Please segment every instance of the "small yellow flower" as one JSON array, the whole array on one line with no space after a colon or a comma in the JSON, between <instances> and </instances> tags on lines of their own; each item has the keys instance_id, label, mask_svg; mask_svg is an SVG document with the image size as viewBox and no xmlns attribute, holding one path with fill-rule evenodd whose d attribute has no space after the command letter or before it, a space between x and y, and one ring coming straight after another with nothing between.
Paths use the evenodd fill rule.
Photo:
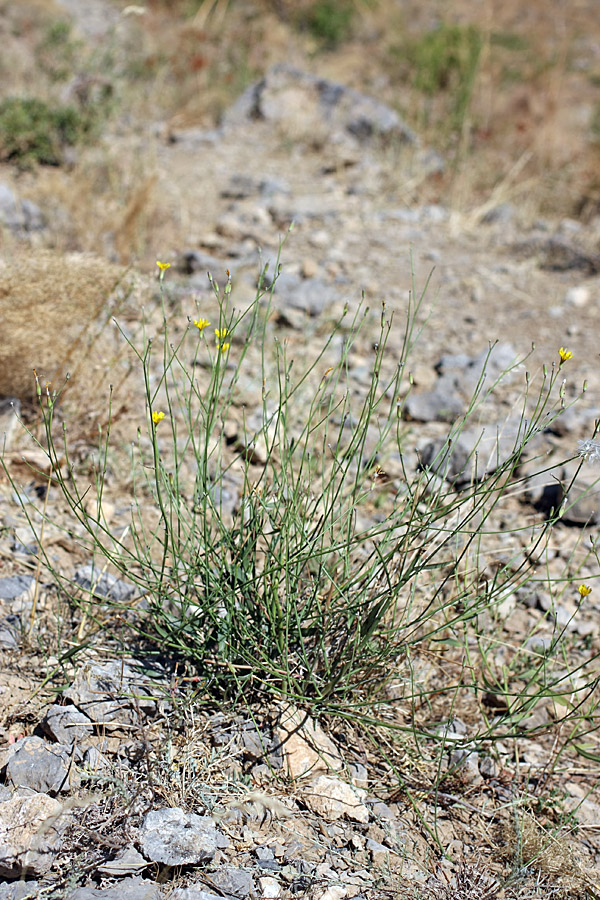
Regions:
<instances>
[{"instance_id":1,"label":"small yellow flower","mask_svg":"<svg viewBox=\"0 0 600 900\"><path fill-rule=\"evenodd\" d=\"M228 351L230 347L230 343L229 342L221 344L219 348L222 354L224 354Z\"/></svg>"},{"instance_id":2,"label":"small yellow flower","mask_svg":"<svg viewBox=\"0 0 600 900\"><path fill-rule=\"evenodd\" d=\"M573 357L573 352L569 351L562 347L560 347L559 352L560 361L559 365L561 365L565 362Z\"/></svg>"},{"instance_id":3,"label":"small yellow flower","mask_svg":"<svg viewBox=\"0 0 600 900\"><path fill-rule=\"evenodd\" d=\"M579 594L582 599L589 595L591 593L592 589L588 586L584 584L581 584L578 589Z\"/></svg>"},{"instance_id":4,"label":"small yellow flower","mask_svg":"<svg viewBox=\"0 0 600 900\"><path fill-rule=\"evenodd\" d=\"M166 263L156 260L156 264L162 272L171 267L171 263Z\"/></svg>"},{"instance_id":5,"label":"small yellow flower","mask_svg":"<svg viewBox=\"0 0 600 900\"><path fill-rule=\"evenodd\" d=\"M219 341L226 337L229 333L227 329L225 328L223 329L215 329L215 334L217 341Z\"/></svg>"},{"instance_id":6,"label":"small yellow flower","mask_svg":"<svg viewBox=\"0 0 600 900\"><path fill-rule=\"evenodd\" d=\"M207 319L199 318L201 319L195 320L193 322L194 326L196 326L201 333L206 327L207 327L211 324L210 323Z\"/></svg>"},{"instance_id":7,"label":"small yellow flower","mask_svg":"<svg viewBox=\"0 0 600 900\"><path fill-rule=\"evenodd\" d=\"M153 411L152 414L152 420L154 425L157 426L165 417L165 413L161 411Z\"/></svg>"}]
</instances>

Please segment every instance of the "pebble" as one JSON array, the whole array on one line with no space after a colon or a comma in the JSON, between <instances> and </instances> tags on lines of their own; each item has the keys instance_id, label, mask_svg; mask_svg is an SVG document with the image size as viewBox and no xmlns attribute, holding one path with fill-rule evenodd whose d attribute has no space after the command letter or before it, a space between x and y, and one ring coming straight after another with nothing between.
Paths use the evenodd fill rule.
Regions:
<instances>
[{"instance_id":1,"label":"pebble","mask_svg":"<svg viewBox=\"0 0 600 900\"><path fill-rule=\"evenodd\" d=\"M101 568L88 564L77 569L74 575L74 582L83 590L90 593L96 598L111 601L117 603L125 603L132 599L137 593L137 588L126 583L109 573L103 572Z\"/></svg>"},{"instance_id":2,"label":"pebble","mask_svg":"<svg viewBox=\"0 0 600 900\"><path fill-rule=\"evenodd\" d=\"M0 601L8 604L12 604L16 601L25 602L33 600L35 589L35 579L29 575L17 575L0 578Z\"/></svg>"},{"instance_id":3,"label":"pebble","mask_svg":"<svg viewBox=\"0 0 600 900\"><path fill-rule=\"evenodd\" d=\"M334 776L321 775L311 781L303 795L303 799L313 812L329 822L334 822L344 817L365 824L369 822L369 810L364 804L367 795L366 791L349 785Z\"/></svg>"},{"instance_id":4,"label":"pebble","mask_svg":"<svg viewBox=\"0 0 600 900\"><path fill-rule=\"evenodd\" d=\"M590 291L588 287L584 285L580 285L578 286L573 286L566 291L564 298L564 303L568 306L578 308L582 308L587 305L590 299Z\"/></svg>"},{"instance_id":5,"label":"pebble","mask_svg":"<svg viewBox=\"0 0 600 900\"><path fill-rule=\"evenodd\" d=\"M228 840L218 832L214 822L210 817L187 814L179 807L153 810L146 815L140 833L140 844L143 855L148 860L173 866L186 865L194 865L212 860L219 846L227 846Z\"/></svg>"},{"instance_id":6,"label":"pebble","mask_svg":"<svg viewBox=\"0 0 600 900\"><path fill-rule=\"evenodd\" d=\"M287 706L281 713L276 730L277 739L284 758L284 765L289 776L295 780L322 772L341 770L343 763L338 748L315 721L305 713L292 706Z\"/></svg>"}]
</instances>

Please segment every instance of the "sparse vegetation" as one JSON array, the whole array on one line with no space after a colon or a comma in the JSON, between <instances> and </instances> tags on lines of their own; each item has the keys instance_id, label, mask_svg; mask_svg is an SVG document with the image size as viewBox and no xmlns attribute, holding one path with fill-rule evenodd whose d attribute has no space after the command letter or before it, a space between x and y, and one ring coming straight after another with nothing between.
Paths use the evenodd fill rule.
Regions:
<instances>
[{"instance_id":1,"label":"sparse vegetation","mask_svg":"<svg viewBox=\"0 0 600 900\"><path fill-rule=\"evenodd\" d=\"M13 162L23 167L36 163L44 165L59 165L63 160L65 147L74 145L82 138L86 131L86 125L75 108L71 106L51 107L37 98L7 98L0 102L0 160Z\"/></svg>"}]
</instances>

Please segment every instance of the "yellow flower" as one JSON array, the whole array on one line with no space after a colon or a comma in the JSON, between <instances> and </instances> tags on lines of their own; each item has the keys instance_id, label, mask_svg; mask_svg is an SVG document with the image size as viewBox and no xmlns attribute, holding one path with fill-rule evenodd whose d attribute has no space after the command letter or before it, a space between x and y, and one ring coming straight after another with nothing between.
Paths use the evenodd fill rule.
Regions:
<instances>
[{"instance_id":1,"label":"yellow flower","mask_svg":"<svg viewBox=\"0 0 600 900\"><path fill-rule=\"evenodd\" d=\"M588 586L584 584L581 584L578 589L578 593L579 593L582 599L589 595L591 593L592 589Z\"/></svg>"},{"instance_id":2,"label":"yellow flower","mask_svg":"<svg viewBox=\"0 0 600 900\"><path fill-rule=\"evenodd\" d=\"M228 342L226 343L221 344L219 348L222 354L225 354L230 347L230 343Z\"/></svg>"},{"instance_id":3,"label":"yellow flower","mask_svg":"<svg viewBox=\"0 0 600 900\"><path fill-rule=\"evenodd\" d=\"M215 329L215 334L217 341L221 340L227 336L229 332L226 328L222 329Z\"/></svg>"},{"instance_id":4,"label":"yellow flower","mask_svg":"<svg viewBox=\"0 0 600 900\"><path fill-rule=\"evenodd\" d=\"M560 347L559 352L560 361L559 365L560 365L573 357L573 352L569 351L562 347Z\"/></svg>"},{"instance_id":5,"label":"yellow flower","mask_svg":"<svg viewBox=\"0 0 600 900\"><path fill-rule=\"evenodd\" d=\"M170 263L159 262L157 259L156 264L162 272L171 267Z\"/></svg>"},{"instance_id":6,"label":"yellow flower","mask_svg":"<svg viewBox=\"0 0 600 900\"><path fill-rule=\"evenodd\" d=\"M152 420L154 425L157 426L165 417L165 413L161 411L153 411L152 414Z\"/></svg>"},{"instance_id":7,"label":"yellow flower","mask_svg":"<svg viewBox=\"0 0 600 900\"><path fill-rule=\"evenodd\" d=\"M211 324L210 323L207 319L199 318L201 319L195 320L194 319L193 323L198 329L201 332L207 327Z\"/></svg>"}]
</instances>

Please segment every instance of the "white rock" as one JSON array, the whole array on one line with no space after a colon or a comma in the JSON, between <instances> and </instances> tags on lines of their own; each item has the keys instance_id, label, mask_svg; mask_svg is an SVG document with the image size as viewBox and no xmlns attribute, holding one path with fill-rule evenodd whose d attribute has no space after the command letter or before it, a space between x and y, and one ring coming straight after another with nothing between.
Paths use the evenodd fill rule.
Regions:
<instances>
[{"instance_id":1,"label":"white rock","mask_svg":"<svg viewBox=\"0 0 600 900\"><path fill-rule=\"evenodd\" d=\"M352 820L367 824L369 819L369 812L363 801L366 799L367 791L351 786L333 776L321 775L311 781L303 798L311 810L316 814L331 822L338 820L344 816Z\"/></svg>"},{"instance_id":2,"label":"white rock","mask_svg":"<svg viewBox=\"0 0 600 900\"><path fill-rule=\"evenodd\" d=\"M305 776L330 771L337 771L342 768L343 762L335 745L318 724L305 713L292 706L288 706L283 710L278 724L277 735L282 751L287 774L296 780Z\"/></svg>"},{"instance_id":3,"label":"white rock","mask_svg":"<svg viewBox=\"0 0 600 900\"><path fill-rule=\"evenodd\" d=\"M263 898L264 897L268 900L277 900L281 895L281 888L276 878L269 876L258 878Z\"/></svg>"},{"instance_id":4,"label":"white rock","mask_svg":"<svg viewBox=\"0 0 600 900\"><path fill-rule=\"evenodd\" d=\"M590 291L588 287L584 285L570 287L566 292L564 298L564 304L578 308L584 307L588 302L590 298Z\"/></svg>"}]
</instances>

